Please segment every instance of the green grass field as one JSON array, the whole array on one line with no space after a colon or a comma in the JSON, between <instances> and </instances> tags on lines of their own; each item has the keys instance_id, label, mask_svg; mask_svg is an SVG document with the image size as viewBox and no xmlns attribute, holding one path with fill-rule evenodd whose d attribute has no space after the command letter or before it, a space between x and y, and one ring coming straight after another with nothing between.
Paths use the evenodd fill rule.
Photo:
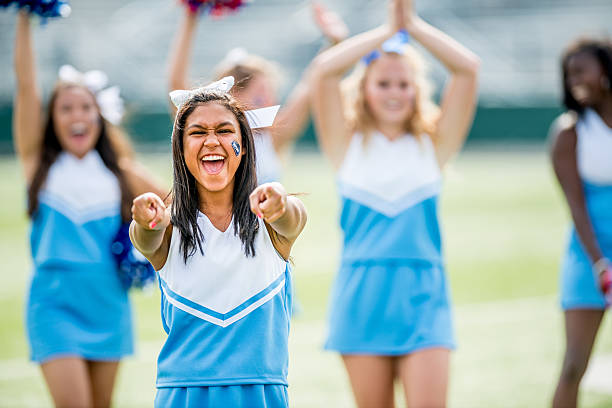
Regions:
<instances>
[{"instance_id":1,"label":"green grass field","mask_svg":"<svg viewBox=\"0 0 612 408\"><path fill-rule=\"evenodd\" d=\"M446 170L441 212L459 348L453 354L449 403L450 407L543 407L549 405L560 366L564 344L562 315L558 306L558 267L567 228L568 216L544 152L525 150L521 151L467 151ZM293 321L290 345L290 397L292 407L352 407L353 403L346 377L337 355L321 350L326 331L325 318L329 289L336 269L340 240L337 219L338 206L331 169L317 154L302 153L292 158L284 182L288 191L308 193L302 197L309 211L309 223L293 251L296 288L302 311ZM0 246L4 264L0 294L0 407L39 407L52 405L37 366L29 362L23 323L24 294L29 277L28 226L24 211L24 183L15 160L5 158L0 161L0 189L4 196L0 217ZM122 364L114 400L116 407L151 407L154 396L155 361L164 337L159 316L159 293L156 289L146 293L133 293L137 330L137 353ZM170 182L170 156L149 154L140 158L163 180ZM612 394L598 393L585 388L581 396L582 407L612 407ZM593 358L612 353L612 324L607 319L601 329ZM608 371L608 381L612 389L612 373Z\"/></svg>"}]
</instances>

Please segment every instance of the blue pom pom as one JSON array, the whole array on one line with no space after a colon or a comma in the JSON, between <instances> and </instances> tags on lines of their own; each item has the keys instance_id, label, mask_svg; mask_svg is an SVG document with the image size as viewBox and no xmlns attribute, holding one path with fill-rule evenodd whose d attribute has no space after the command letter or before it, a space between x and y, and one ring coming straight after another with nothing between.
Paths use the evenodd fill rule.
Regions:
<instances>
[{"instance_id":1,"label":"blue pom pom","mask_svg":"<svg viewBox=\"0 0 612 408\"><path fill-rule=\"evenodd\" d=\"M126 290L132 288L142 288L156 282L156 273L153 267L145 257L133 247L129 237L129 223L124 223L119 230L111 246L111 250L116 260L120 280Z\"/></svg>"},{"instance_id":2,"label":"blue pom pom","mask_svg":"<svg viewBox=\"0 0 612 408\"><path fill-rule=\"evenodd\" d=\"M66 17L70 14L71 9L67 1L63 0L0 0L0 7L4 7L6 8L14 5L19 9L25 10L29 13L38 15L44 20L48 18L62 17Z\"/></svg>"}]
</instances>

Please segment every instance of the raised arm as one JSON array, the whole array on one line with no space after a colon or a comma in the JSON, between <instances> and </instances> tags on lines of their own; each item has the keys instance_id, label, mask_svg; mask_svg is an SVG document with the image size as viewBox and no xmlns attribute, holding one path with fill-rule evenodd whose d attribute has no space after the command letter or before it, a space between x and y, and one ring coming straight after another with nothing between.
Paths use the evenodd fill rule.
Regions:
<instances>
[{"instance_id":1,"label":"raised arm","mask_svg":"<svg viewBox=\"0 0 612 408\"><path fill-rule=\"evenodd\" d=\"M389 5L389 19L388 23L366 32L350 38L333 47L317 56L312 64L311 81L312 93L311 97L312 111L320 147L331 162L334 167L338 168L342 162L351 137L349 125L345 116L340 84L343 75L347 70L358 62L360 58L377 48L387 39L404 26L404 5L402 0L390 0Z\"/></svg>"},{"instance_id":2,"label":"raised arm","mask_svg":"<svg viewBox=\"0 0 612 408\"><path fill-rule=\"evenodd\" d=\"M28 183L32 180L39 157L43 134L41 126L41 105L40 94L36 80L36 71L30 27L29 15L23 11L19 11L17 19L14 58L14 64L17 86L14 102L13 121L13 133L15 149L22 163L26 180Z\"/></svg>"},{"instance_id":3,"label":"raised arm","mask_svg":"<svg viewBox=\"0 0 612 408\"><path fill-rule=\"evenodd\" d=\"M286 102L279 112L274 125L270 130L275 151L280 154L284 153L303 130L306 126L309 114L309 107L308 72L307 70L292 91Z\"/></svg>"},{"instance_id":4,"label":"raised arm","mask_svg":"<svg viewBox=\"0 0 612 408\"><path fill-rule=\"evenodd\" d=\"M188 89L190 85L188 74L192 50L194 34L197 26L198 14L190 11L186 6L184 16L178 27L177 33L170 50L168 72L169 76L168 81L168 91L180 89ZM176 115L176 108L170 101L171 112Z\"/></svg>"},{"instance_id":5,"label":"raised arm","mask_svg":"<svg viewBox=\"0 0 612 408\"><path fill-rule=\"evenodd\" d=\"M170 209L166 207L160 197L153 193L145 193L135 198L132 207L132 214L133 220L130 226L130 238L135 248L141 252L150 262L156 270L161 269L165 264L169 250L172 227L170 223Z\"/></svg>"},{"instance_id":6,"label":"raised arm","mask_svg":"<svg viewBox=\"0 0 612 408\"><path fill-rule=\"evenodd\" d=\"M260 185L250 195L250 205L253 212L265 221L271 236L273 244L278 252L287 260L289 259L291 247L303 229L307 219L307 214L303 204L296 196L288 196L284 188L280 183L275 182Z\"/></svg>"},{"instance_id":7,"label":"raised arm","mask_svg":"<svg viewBox=\"0 0 612 408\"><path fill-rule=\"evenodd\" d=\"M595 263L603 257L601 250L597 242L593 228L587 211L582 182L578 173L576 157L576 149L577 137L574 126L562 130L553 138L551 148L551 155L553 167L557 178L560 184L569 207L576 231L592 263Z\"/></svg>"},{"instance_id":8,"label":"raised arm","mask_svg":"<svg viewBox=\"0 0 612 408\"><path fill-rule=\"evenodd\" d=\"M352 37L333 47L317 56L313 62L311 75L312 91L311 99L313 116L320 148L337 169L341 164L350 140L350 131L345 112L340 87L340 83L343 75L347 70L358 62L360 58L378 47L396 31L388 25L384 25L369 31Z\"/></svg>"},{"instance_id":9,"label":"raised arm","mask_svg":"<svg viewBox=\"0 0 612 408\"><path fill-rule=\"evenodd\" d=\"M131 158L124 158L119 161L119 166L126 176L130 191L136 196L149 192L153 193L160 197L165 198L168 194L168 188L162 187L158 180L153 177L150 171L137 161Z\"/></svg>"},{"instance_id":10,"label":"raised arm","mask_svg":"<svg viewBox=\"0 0 612 408\"><path fill-rule=\"evenodd\" d=\"M424 21L416 15L411 0L403 0L406 14L406 28L412 38L423 46L450 71L450 77L444 89L441 104L441 113L437 125L435 136L438 161L441 167L457 152L461 149L471 126L476 105L477 95L477 80L480 63L479 57L450 37Z\"/></svg>"},{"instance_id":11,"label":"raised arm","mask_svg":"<svg viewBox=\"0 0 612 408\"><path fill-rule=\"evenodd\" d=\"M310 66L304 72L299 82L292 91L286 102L279 112L274 126L271 130L275 149L278 153L283 153L300 134L304 129L307 123L310 112ZM327 39L332 46L337 44L344 40L348 35L348 28L340 16L317 2L312 3L313 18L320 31Z\"/></svg>"}]
</instances>

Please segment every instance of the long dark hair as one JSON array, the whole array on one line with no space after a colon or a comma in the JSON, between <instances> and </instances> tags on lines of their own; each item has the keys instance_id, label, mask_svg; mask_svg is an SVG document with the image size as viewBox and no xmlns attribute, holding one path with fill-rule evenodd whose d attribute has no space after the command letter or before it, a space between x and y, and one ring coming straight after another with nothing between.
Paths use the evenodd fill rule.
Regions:
<instances>
[{"instance_id":1,"label":"long dark hair","mask_svg":"<svg viewBox=\"0 0 612 408\"><path fill-rule=\"evenodd\" d=\"M131 206L134 197L128 185L126 178L119 165L119 158L131 156L131 150L128 141L121 131L111 125L100 115L99 120L101 125L100 132L95 148L106 166L117 178L121 193L121 216L124 222L131 220ZM38 195L47 178L49 170L63 149L60 144L55 130L53 114L53 110L60 91L71 87L82 87L82 85L70 83L58 83L51 96L43 132L43 137L38 166L28 189L28 216L33 217L39 206Z\"/></svg>"},{"instance_id":2,"label":"long dark hair","mask_svg":"<svg viewBox=\"0 0 612 408\"><path fill-rule=\"evenodd\" d=\"M567 109L582 114L585 108L572 96L567 77L568 73L568 65L570 58L578 54L585 53L589 54L596 58L601 66L604 73L610 82L612 79L612 42L608 40L601 40L584 38L578 40L570 45L563 54L561 63L562 67L563 91L563 103Z\"/></svg>"},{"instance_id":3,"label":"long dark hair","mask_svg":"<svg viewBox=\"0 0 612 408\"><path fill-rule=\"evenodd\" d=\"M228 94L214 91L203 91L194 95L184 103L178 111L175 119L172 137L173 169L174 174L171 215L171 223L181 232L181 242L180 247L185 263L195 252L197 248L203 254L203 243L205 238L197 222L200 202L195 178L189 171L185 163L183 137L185 124L187 119L197 106L211 102L219 103L235 115L239 126L242 138L242 147L245 153L234 176L233 199L232 213L234 221L234 234L239 237L242 242L246 256L255 256L254 239L260 227L257 218L250 209L249 196L257 185L255 166L255 151L252 133L245 115L235 99Z\"/></svg>"}]
</instances>

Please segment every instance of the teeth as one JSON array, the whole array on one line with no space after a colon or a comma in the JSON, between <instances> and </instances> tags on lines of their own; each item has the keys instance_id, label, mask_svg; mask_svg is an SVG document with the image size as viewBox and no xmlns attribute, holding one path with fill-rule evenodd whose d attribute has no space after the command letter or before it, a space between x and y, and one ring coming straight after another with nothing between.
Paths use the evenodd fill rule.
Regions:
<instances>
[{"instance_id":1,"label":"teeth","mask_svg":"<svg viewBox=\"0 0 612 408\"><path fill-rule=\"evenodd\" d=\"M71 126L71 130L73 134L81 133L85 133L85 132L87 128L86 124L82 123L76 123Z\"/></svg>"},{"instance_id":2,"label":"teeth","mask_svg":"<svg viewBox=\"0 0 612 408\"><path fill-rule=\"evenodd\" d=\"M571 92L572 92L575 98L580 99L588 96L588 89L584 86L582 86L578 85L580 86L575 86L571 88Z\"/></svg>"},{"instance_id":3,"label":"teeth","mask_svg":"<svg viewBox=\"0 0 612 408\"><path fill-rule=\"evenodd\" d=\"M223 156L217 155L208 155L203 158L202 161L212 161L223 160L224 158Z\"/></svg>"}]
</instances>

